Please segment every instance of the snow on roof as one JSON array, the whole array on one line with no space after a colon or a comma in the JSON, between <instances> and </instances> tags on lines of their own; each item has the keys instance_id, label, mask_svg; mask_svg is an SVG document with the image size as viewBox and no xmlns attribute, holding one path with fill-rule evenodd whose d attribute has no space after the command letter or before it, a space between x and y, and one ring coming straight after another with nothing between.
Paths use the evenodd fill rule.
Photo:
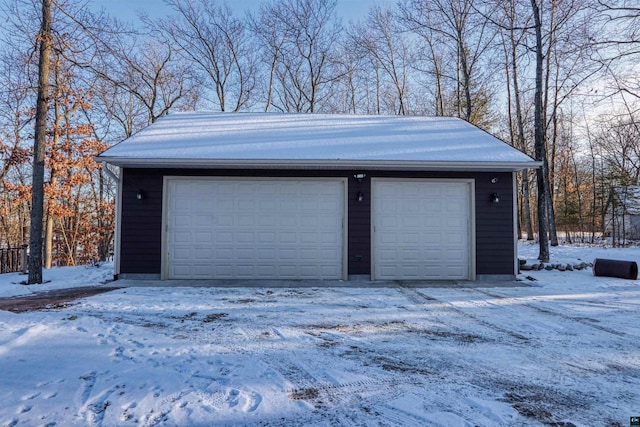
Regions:
<instances>
[{"instance_id":1,"label":"snow on roof","mask_svg":"<svg viewBox=\"0 0 640 427\"><path fill-rule=\"evenodd\" d=\"M190 112L170 114L101 154L99 160L121 165L132 165L225 164L257 162L257 164L326 164L330 163L347 164L405 163L434 164L497 164L515 169L538 166L533 159L482 130L460 119L440 117L349 115L278 113L230 113Z\"/></svg>"}]
</instances>

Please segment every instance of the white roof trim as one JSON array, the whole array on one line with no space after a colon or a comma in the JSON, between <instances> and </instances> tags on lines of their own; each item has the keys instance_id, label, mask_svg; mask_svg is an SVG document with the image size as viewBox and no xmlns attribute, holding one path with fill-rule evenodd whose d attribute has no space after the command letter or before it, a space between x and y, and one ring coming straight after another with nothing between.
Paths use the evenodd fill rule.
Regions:
<instances>
[{"instance_id":1,"label":"white roof trim","mask_svg":"<svg viewBox=\"0 0 640 427\"><path fill-rule=\"evenodd\" d=\"M381 170L494 170L513 171L531 168L537 168L542 166L542 162L533 161L529 162L472 162L444 161L436 162L414 161L377 161L365 160L361 161L351 160L263 160L259 159L249 160L237 160L233 159L221 160L195 159L143 159L135 158L99 156L96 160L123 167L150 168L203 168L208 169L212 168L233 169L317 169L321 170L334 169L351 169L355 168Z\"/></svg>"}]
</instances>

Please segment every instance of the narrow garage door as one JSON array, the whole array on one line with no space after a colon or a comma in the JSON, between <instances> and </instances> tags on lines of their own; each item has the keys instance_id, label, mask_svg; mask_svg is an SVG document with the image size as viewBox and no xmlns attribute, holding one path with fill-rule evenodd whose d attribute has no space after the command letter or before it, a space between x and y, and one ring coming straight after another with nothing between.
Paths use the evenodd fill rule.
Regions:
<instances>
[{"instance_id":1,"label":"narrow garage door","mask_svg":"<svg viewBox=\"0 0 640 427\"><path fill-rule=\"evenodd\" d=\"M284 180L167 178L166 253L166 277L172 279L339 279L343 277L343 254L344 182L340 180Z\"/></svg>"},{"instance_id":2,"label":"narrow garage door","mask_svg":"<svg viewBox=\"0 0 640 427\"><path fill-rule=\"evenodd\" d=\"M381 180L373 180L372 210L373 218L373 277L378 280L442 280L473 279L470 264L472 250L471 195L472 183L460 181L416 180Z\"/></svg>"}]
</instances>

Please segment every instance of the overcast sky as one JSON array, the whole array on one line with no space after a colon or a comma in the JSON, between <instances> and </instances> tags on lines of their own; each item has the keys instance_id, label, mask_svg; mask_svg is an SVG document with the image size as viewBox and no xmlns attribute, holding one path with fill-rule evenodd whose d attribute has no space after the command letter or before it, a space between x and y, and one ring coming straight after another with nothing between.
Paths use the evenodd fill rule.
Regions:
<instances>
[{"instance_id":1,"label":"overcast sky","mask_svg":"<svg viewBox=\"0 0 640 427\"><path fill-rule=\"evenodd\" d=\"M170 13L170 9L163 0L94 0L90 2L98 7L102 6L111 15L126 21L136 21L137 12L142 11L147 13L152 17L157 17L166 15ZM376 4L394 4L396 1L388 0L337 0L337 13L343 20L345 24L352 20L354 21L359 19L365 17L370 7ZM236 0L227 2L238 16L242 16L246 10L257 10L258 6L262 3L270 0Z\"/></svg>"}]
</instances>

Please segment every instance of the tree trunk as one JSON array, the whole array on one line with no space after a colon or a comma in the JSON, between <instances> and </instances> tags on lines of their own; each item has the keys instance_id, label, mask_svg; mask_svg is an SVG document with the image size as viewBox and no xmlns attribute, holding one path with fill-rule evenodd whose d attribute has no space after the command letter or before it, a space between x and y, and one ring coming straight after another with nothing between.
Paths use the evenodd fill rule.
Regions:
<instances>
[{"instance_id":1,"label":"tree trunk","mask_svg":"<svg viewBox=\"0 0 640 427\"><path fill-rule=\"evenodd\" d=\"M442 75L440 63L437 57L432 45L429 44L432 53L434 66L435 80L435 116L444 116L444 98L442 84Z\"/></svg>"},{"instance_id":2,"label":"tree trunk","mask_svg":"<svg viewBox=\"0 0 640 427\"><path fill-rule=\"evenodd\" d=\"M471 86L470 77L468 68L466 52L465 51L465 47L462 40L462 35L460 32L459 35L460 39L458 43L460 44L459 50L460 54L460 66L462 69L463 86L466 106L465 110L465 117L464 117L467 122L471 122L472 114L472 107Z\"/></svg>"},{"instance_id":3,"label":"tree trunk","mask_svg":"<svg viewBox=\"0 0 640 427\"><path fill-rule=\"evenodd\" d=\"M583 205L583 201L580 190L580 172L578 164L575 159L575 154L572 152L571 156L574 176L573 178L575 181L575 188L577 189L576 193L578 205L578 215L580 231L580 239L581 243L584 243L585 237L585 223Z\"/></svg>"},{"instance_id":4,"label":"tree trunk","mask_svg":"<svg viewBox=\"0 0 640 427\"><path fill-rule=\"evenodd\" d=\"M551 183L549 175L549 165L548 160L544 169L545 173L545 179L547 184L546 188L547 200L548 218L549 226L550 242L551 246L558 246L559 244L557 234L557 230L555 216L555 211L554 207L553 198L550 191Z\"/></svg>"},{"instance_id":5,"label":"tree trunk","mask_svg":"<svg viewBox=\"0 0 640 427\"><path fill-rule=\"evenodd\" d=\"M517 49L518 44L513 29L511 29L510 37L511 47L510 53L511 55L511 74L513 82L513 88L516 113L516 119L518 134L518 148L524 152L526 151L524 124L518 77L518 71L517 60L518 56ZM528 170L524 169L521 174L522 178L523 202L527 240L534 240L533 225L532 227L530 200L530 188L529 183Z\"/></svg>"},{"instance_id":6,"label":"tree trunk","mask_svg":"<svg viewBox=\"0 0 640 427\"><path fill-rule=\"evenodd\" d=\"M529 173L529 169L525 169L522 171L523 189L523 197L525 216L525 223L527 236L527 240L534 240L534 235L531 215L530 196Z\"/></svg>"},{"instance_id":7,"label":"tree trunk","mask_svg":"<svg viewBox=\"0 0 640 427\"><path fill-rule=\"evenodd\" d=\"M44 253L45 257L44 262L44 267L49 270L52 266L53 233L53 229L54 221L53 216L48 212L46 221L45 240L45 248Z\"/></svg>"},{"instance_id":8,"label":"tree trunk","mask_svg":"<svg viewBox=\"0 0 640 427\"><path fill-rule=\"evenodd\" d=\"M555 182L555 158L557 127L557 97L558 85L556 84L554 90L554 100L552 116L554 125L551 150L553 151L550 163L545 146L545 156L543 170L546 183L547 210L550 241L551 246L558 246L554 205L553 183ZM551 66L552 48L556 42L555 37L555 29L556 23L555 19L557 8L557 2L550 2L551 9L549 18L548 47L546 53L542 52L542 43L540 43L540 53L546 66L541 66L541 73L544 69L544 84L541 86L544 94L544 99L542 103L542 118L544 125L544 143L547 144L547 122L549 99L549 83L551 75ZM540 12L538 8L538 18L540 18ZM540 31L542 30L542 26L540 26Z\"/></svg>"},{"instance_id":9,"label":"tree trunk","mask_svg":"<svg viewBox=\"0 0 640 427\"><path fill-rule=\"evenodd\" d=\"M42 284L42 243L44 196L44 180L46 133L48 98L49 61L52 43L51 24L52 26L51 0L42 0L42 16L41 29L38 37L39 47L39 69L37 103L36 108L32 186L32 202L31 211L29 271L28 284Z\"/></svg>"},{"instance_id":10,"label":"tree trunk","mask_svg":"<svg viewBox=\"0 0 640 427\"><path fill-rule=\"evenodd\" d=\"M374 66L374 67L376 79L376 114L380 115L381 113L381 102L380 85L380 81L379 70L377 65Z\"/></svg>"},{"instance_id":11,"label":"tree trunk","mask_svg":"<svg viewBox=\"0 0 640 427\"><path fill-rule=\"evenodd\" d=\"M517 66L516 62L517 58L516 43L512 33L512 48L511 52L512 56L511 60L512 64L512 74L514 89L514 96L516 112L516 117L518 133L518 148L524 152L526 152L524 125L519 87ZM525 224L527 236L527 240L533 240L533 228L531 218L530 195L528 175L528 169L522 171L523 198L525 214Z\"/></svg>"},{"instance_id":12,"label":"tree trunk","mask_svg":"<svg viewBox=\"0 0 640 427\"><path fill-rule=\"evenodd\" d=\"M540 11L536 0L531 0L532 10L534 16L536 41L536 63L535 112L534 116L535 138L535 160L543 162L543 166L537 170L538 206L539 260L543 262L549 262L550 257L548 236L547 217L547 196L548 192L547 183L545 179L546 170L548 167L546 156L545 137L545 124L542 113L543 113L542 97L543 87L543 70L542 37Z\"/></svg>"},{"instance_id":13,"label":"tree trunk","mask_svg":"<svg viewBox=\"0 0 640 427\"><path fill-rule=\"evenodd\" d=\"M550 165L546 170L546 174L545 178L548 184L548 194L547 201L549 224L550 242L551 246L558 246L559 244L558 240L554 204L554 199L553 184L555 181L555 167L557 144L557 127L558 123L556 111L554 107L553 114L553 118L552 120L553 124L552 149ZM556 99L553 100L557 105L557 88L556 91Z\"/></svg>"},{"instance_id":14,"label":"tree trunk","mask_svg":"<svg viewBox=\"0 0 640 427\"><path fill-rule=\"evenodd\" d=\"M52 191L47 204L46 214L46 223L44 241L45 248L44 253L44 267L49 270L52 265L52 257L54 222L54 216L52 212L55 201L53 200L57 183L57 178L58 174L57 170L58 166L55 162L51 162L50 167L50 172L49 185ZM60 104L58 100L62 97L60 89L61 85L59 78L59 72L60 66L59 61L55 61L54 68L55 97L53 103L53 112L54 118L53 127L55 131L53 135L51 146L53 150L57 150L59 146L59 134L58 129L61 129L61 123Z\"/></svg>"},{"instance_id":15,"label":"tree trunk","mask_svg":"<svg viewBox=\"0 0 640 427\"><path fill-rule=\"evenodd\" d=\"M506 81L508 116L509 133L511 141L511 145L516 146L520 145L516 138L516 133L514 129L512 105L511 74L510 73L508 55L505 55L505 73L507 78ZM517 224L517 239L521 240L523 236L522 233L523 202L522 197L517 197L517 209L518 215L516 220ZM520 188L520 183L516 181L516 188ZM517 195L521 193L516 192ZM504 47L504 40L503 45Z\"/></svg>"}]
</instances>

